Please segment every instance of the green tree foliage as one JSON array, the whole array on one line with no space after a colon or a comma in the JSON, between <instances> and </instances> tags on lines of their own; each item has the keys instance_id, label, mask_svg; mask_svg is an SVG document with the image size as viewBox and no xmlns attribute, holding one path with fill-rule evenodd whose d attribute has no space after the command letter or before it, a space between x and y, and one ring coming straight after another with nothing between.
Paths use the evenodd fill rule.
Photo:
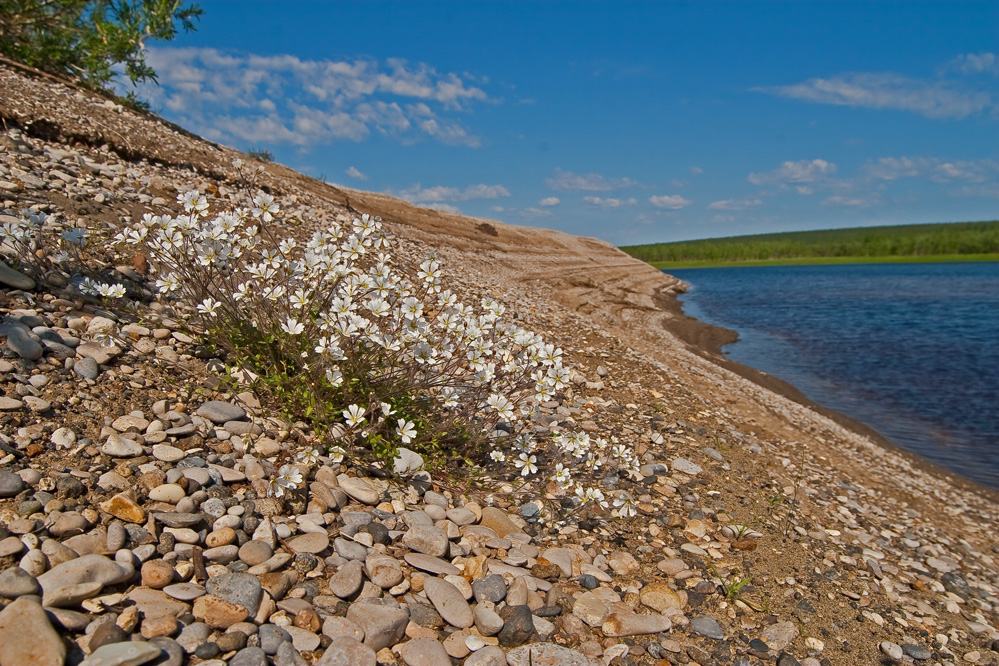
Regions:
<instances>
[{"instance_id":1,"label":"green tree foliage","mask_svg":"<svg viewBox=\"0 0 999 666\"><path fill-rule=\"evenodd\" d=\"M999 254L999 221L980 222L872 227L756 235L621 247L628 254L647 262L683 262L698 261L721 262L827 257L877 257L975 254Z\"/></svg>"},{"instance_id":2,"label":"green tree foliage","mask_svg":"<svg viewBox=\"0 0 999 666\"><path fill-rule=\"evenodd\" d=\"M118 66L132 83L157 80L155 73L145 60L145 44L151 40L170 40L176 36L179 28L190 31L195 29L195 22L203 12L196 4L185 5L175 0L0 0L0 53L9 58L43 70L73 76L96 88L105 88L114 79Z\"/></svg>"}]
</instances>

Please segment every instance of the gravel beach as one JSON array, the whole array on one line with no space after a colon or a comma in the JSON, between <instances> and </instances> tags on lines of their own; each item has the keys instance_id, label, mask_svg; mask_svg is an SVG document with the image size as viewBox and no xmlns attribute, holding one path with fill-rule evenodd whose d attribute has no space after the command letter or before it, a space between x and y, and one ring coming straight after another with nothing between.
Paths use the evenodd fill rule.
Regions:
<instances>
[{"instance_id":1,"label":"gravel beach","mask_svg":"<svg viewBox=\"0 0 999 666\"><path fill-rule=\"evenodd\" d=\"M420 455L405 451L396 461L399 477L323 454L306 472L301 493L268 497L268 480L313 440L306 424L287 421L246 392L224 390L209 349L184 327L185 306L157 304L143 256L109 268L141 305L126 309L84 300L54 273L37 280L0 262L0 666L54 665L365 666L750 665L999 664L999 509L994 494L924 464L717 354L717 334L685 319L674 301L683 284L601 241L421 209L391 197L324 184L276 164L266 163L259 181L292 213L314 210L380 215L404 257L436 252L450 287L469 300L494 297L522 324L563 348L572 384L542 406L531 425L538 434L569 428L618 441L640 457L640 473L605 476L605 490L632 496L637 516L612 520L604 511L567 511L553 484L513 493L515 478L489 472L468 484L423 471ZM30 70L0 61L0 223L26 209L50 214L53 225L119 228L146 213L179 215L178 194L193 189L214 194L234 188L236 157L255 168L260 162L158 119ZM110 345L94 341L112 328L121 332Z\"/></svg>"}]
</instances>

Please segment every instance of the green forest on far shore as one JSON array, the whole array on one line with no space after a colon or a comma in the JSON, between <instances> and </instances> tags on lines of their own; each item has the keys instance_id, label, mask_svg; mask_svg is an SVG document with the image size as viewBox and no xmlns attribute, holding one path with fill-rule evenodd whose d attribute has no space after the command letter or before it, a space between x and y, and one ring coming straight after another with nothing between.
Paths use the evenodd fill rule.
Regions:
<instances>
[{"instance_id":1,"label":"green forest on far shore","mask_svg":"<svg viewBox=\"0 0 999 666\"><path fill-rule=\"evenodd\" d=\"M999 221L867 227L752 235L620 247L624 252L660 268L672 268L721 265L752 265L921 261L999 260Z\"/></svg>"}]
</instances>

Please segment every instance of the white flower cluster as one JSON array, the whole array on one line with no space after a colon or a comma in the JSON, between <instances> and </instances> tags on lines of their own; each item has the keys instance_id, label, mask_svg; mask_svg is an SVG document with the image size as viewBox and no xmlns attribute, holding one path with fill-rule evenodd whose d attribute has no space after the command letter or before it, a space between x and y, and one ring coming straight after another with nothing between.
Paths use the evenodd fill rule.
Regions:
<instances>
[{"instance_id":1,"label":"white flower cluster","mask_svg":"<svg viewBox=\"0 0 999 666\"><path fill-rule=\"evenodd\" d=\"M149 249L160 292L194 303L206 329L242 363L237 336L251 334L266 342L274 365L316 394L311 417L314 423L341 423L349 434L418 446L461 435L484 441L500 421L511 424L536 412L539 404L549 400L567 385L570 371L562 365L562 350L504 318L505 306L488 297L472 308L443 286L440 261L433 254L409 271L394 267L390 240L378 218L367 216L319 220L324 228L303 243L291 238L266 238L266 229L279 228L281 206L269 195L260 191L246 207L228 207L212 214L206 195L191 191L178 197L186 213L176 217L147 214L115 238L118 243L143 244ZM538 472L530 454L517 465L525 476Z\"/></svg>"},{"instance_id":2,"label":"white flower cluster","mask_svg":"<svg viewBox=\"0 0 999 666\"><path fill-rule=\"evenodd\" d=\"M8 218L0 227L0 245L6 253L14 256L23 263L37 267L48 265L44 253L36 253L36 249L43 249L53 244L62 244L63 250L53 255L52 259L61 264L74 256L80 269L86 263L81 253L88 245L91 235L88 229L79 227L72 227L65 229L50 244L42 234L46 223L56 218L43 212L26 209L21 211L19 218ZM85 295L103 298L123 298L127 291L121 284L100 282L88 277L83 277L74 281L76 288Z\"/></svg>"},{"instance_id":3,"label":"white flower cluster","mask_svg":"<svg viewBox=\"0 0 999 666\"><path fill-rule=\"evenodd\" d=\"M550 480L567 493L573 492L584 503L590 503L602 509L609 508L608 499L600 488L583 482L585 478L592 479L604 467L627 471L633 475L638 475L639 461L632 449L612 437L610 442L602 438L592 438L585 432L558 433L552 438L555 453L567 459L568 463L556 462ZM619 491L613 501L616 515L623 518L635 516L637 512L634 501L628 493Z\"/></svg>"}]
</instances>

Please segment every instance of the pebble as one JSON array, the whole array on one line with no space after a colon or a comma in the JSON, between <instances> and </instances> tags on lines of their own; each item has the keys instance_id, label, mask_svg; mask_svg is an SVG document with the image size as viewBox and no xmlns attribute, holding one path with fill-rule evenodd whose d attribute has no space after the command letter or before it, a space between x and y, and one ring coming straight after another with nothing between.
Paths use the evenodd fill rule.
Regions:
<instances>
[{"instance_id":1,"label":"pebble","mask_svg":"<svg viewBox=\"0 0 999 666\"><path fill-rule=\"evenodd\" d=\"M418 638L400 645L397 650L406 666L451 666L450 658L442 644L433 638Z\"/></svg>"},{"instance_id":2,"label":"pebble","mask_svg":"<svg viewBox=\"0 0 999 666\"><path fill-rule=\"evenodd\" d=\"M347 637L340 637L333 639L315 666L376 666L376 651L369 646Z\"/></svg>"},{"instance_id":3,"label":"pebble","mask_svg":"<svg viewBox=\"0 0 999 666\"><path fill-rule=\"evenodd\" d=\"M6 333L7 339L6 346L23 359L30 361L35 361L42 357L44 350L41 344L30 337L29 333L19 326L13 326L8 329Z\"/></svg>"},{"instance_id":4,"label":"pebble","mask_svg":"<svg viewBox=\"0 0 999 666\"><path fill-rule=\"evenodd\" d=\"M107 439L101 448L101 452L112 457L135 457L143 454L142 446L133 440L121 436L116 434L111 434Z\"/></svg>"},{"instance_id":5,"label":"pebble","mask_svg":"<svg viewBox=\"0 0 999 666\"><path fill-rule=\"evenodd\" d=\"M11 599L26 595L36 595L41 592L41 588L36 579L23 569L19 567L12 567L8 569L0 572L0 597Z\"/></svg>"},{"instance_id":6,"label":"pebble","mask_svg":"<svg viewBox=\"0 0 999 666\"><path fill-rule=\"evenodd\" d=\"M141 641L129 641L109 644L100 647L87 658L81 662L79 666L140 666L160 656L161 648L154 644Z\"/></svg>"},{"instance_id":7,"label":"pebble","mask_svg":"<svg viewBox=\"0 0 999 666\"><path fill-rule=\"evenodd\" d=\"M363 504L370 505L374 505L378 503L381 491L381 487L372 480L341 475L338 479L339 487L351 498Z\"/></svg>"},{"instance_id":8,"label":"pebble","mask_svg":"<svg viewBox=\"0 0 999 666\"><path fill-rule=\"evenodd\" d=\"M895 643L889 641L885 641L879 644L880 650L887 656L892 659L897 661L902 659L904 655L902 647Z\"/></svg>"},{"instance_id":9,"label":"pebble","mask_svg":"<svg viewBox=\"0 0 999 666\"><path fill-rule=\"evenodd\" d=\"M694 632L703 636L717 640L723 640L725 635L718 623L715 619L708 616L698 616L690 619L690 627Z\"/></svg>"},{"instance_id":10,"label":"pebble","mask_svg":"<svg viewBox=\"0 0 999 666\"><path fill-rule=\"evenodd\" d=\"M221 401L214 400L205 403L197 410L196 414L217 424L221 425L228 421L242 421L246 419L247 415L243 408L233 404Z\"/></svg>"},{"instance_id":11,"label":"pebble","mask_svg":"<svg viewBox=\"0 0 999 666\"><path fill-rule=\"evenodd\" d=\"M16 474L4 469L0 469L0 498L14 497L23 491L26 487L24 481Z\"/></svg>"},{"instance_id":12,"label":"pebble","mask_svg":"<svg viewBox=\"0 0 999 666\"><path fill-rule=\"evenodd\" d=\"M10 267L4 262L0 261L0 283L12 288L27 291L32 291L35 287L35 281L30 277ZM13 188L5 187L7 185L14 185L6 182L0 182L0 189L12 189L16 191L18 189L15 184Z\"/></svg>"},{"instance_id":13,"label":"pebble","mask_svg":"<svg viewBox=\"0 0 999 666\"><path fill-rule=\"evenodd\" d=\"M425 580L424 589L428 597L443 619L453 626L460 628L467 628L473 626L474 620L471 608L458 588L449 582L435 577L430 577Z\"/></svg>"},{"instance_id":14,"label":"pebble","mask_svg":"<svg viewBox=\"0 0 999 666\"><path fill-rule=\"evenodd\" d=\"M404 634L410 616L404 609L370 603L353 603L348 610L346 617L364 630L364 644L376 651L399 642Z\"/></svg>"},{"instance_id":15,"label":"pebble","mask_svg":"<svg viewBox=\"0 0 999 666\"><path fill-rule=\"evenodd\" d=\"M903 643L901 646L902 651L907 655L918 661L928 660L932 658L932 652L928 649L919 645L908 643Z\"/></svg>"},{"instance_id":16,"label":"pebble","mask_svg":"<svg viewBox=\"0 0 999 666\"><path fill-rule=\"evenodd\" d=\"M92 380L96 380L100 374L100 370L98 362L95 358L85 357L75 361L73 365L73 371L82 378Z\"/></svg>"},{"instance_id":17,"label":"pebble","mask_svg":"<svg viewBox=\"0 0 999 666\"><path fill-rule=\"evenodd\" d=\"M4 666L63 666L66 656L66 649L58 634L52 626L42 606L36 601L26 598L18 598L0 612L0 663Z\"/></svg>"},{"instance_id":18,"label":"pebble","mask_svg":"<svg viewBox=\"0 0 999 666\"><path fill-rule=\"evenodd\" d=\"M402 543L409 548L420 553L439 558L448 552L449 542L447 535L443 530L432 526L424 526L418 525L410 528L403 536Z\"/></svg>"}]
</instances>

